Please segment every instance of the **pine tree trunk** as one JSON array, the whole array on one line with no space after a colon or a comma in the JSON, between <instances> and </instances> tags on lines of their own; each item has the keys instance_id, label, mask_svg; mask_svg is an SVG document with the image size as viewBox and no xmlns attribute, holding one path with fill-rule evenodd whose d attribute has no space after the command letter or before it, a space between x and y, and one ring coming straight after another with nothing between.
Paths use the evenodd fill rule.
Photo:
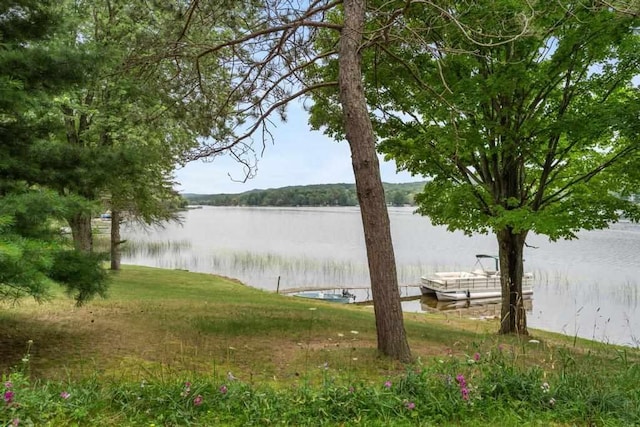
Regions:
<instances>
[{"instance_id":1,"label":"pine tree trunk","mask_svg":"<svg viewBox=\"0 0 640 427\"><path fill-rule=\"evenodd\" d=\"M88 252L92 252L93 248L93 242L92 229L91 216L84 213L77 213L67 220L71 229L75 248L80 251Z\"/></svg>"},{"instance_id":2,"label":"pine tree trunk","mask_svg":"<svg viewBox=\"0 0 640 427\"><path fill-rule=\"evenodd\" d=\"M499 254L501 278L502 296L501 319L499 334L509 334L513 333L521 335L528 335L526 316L526 312L524 306L522 290L522 282L524 270L523 265L523 253L524 245L527 233L514 233L512 228L508 227L496 233L499 247Z\"/></svg>"},{"instance_id":3,"label":"pine tree trunk","mask_svg":"<svg viewBox=\"0 0 640 427\"><path fill-rule=\"evenodd\" d=\"M344 25L341 35L339 54L339 78L340 100L342 106L346 138L350 145L357 192L363 224L373 298L379 351L388 356L404 362L410 361L411 355L405 332L389 220L375 146L375 138L367 108L362 82L361 61L359 52L364 24L365 0L344 0Z\"/></svg>"},{"instance_id":4,"label":"pine tree trunk","mask_svg":"<svg viewBox=\"0 0 640 427\"><path fill-rule=\"evenodd\" d=\"M120 246L122 242L120 235L120 212L115 209L111 211L111 221L110 244L110 269L116 271L120 270L121 256Z\"/></svg>"}]
</instances>

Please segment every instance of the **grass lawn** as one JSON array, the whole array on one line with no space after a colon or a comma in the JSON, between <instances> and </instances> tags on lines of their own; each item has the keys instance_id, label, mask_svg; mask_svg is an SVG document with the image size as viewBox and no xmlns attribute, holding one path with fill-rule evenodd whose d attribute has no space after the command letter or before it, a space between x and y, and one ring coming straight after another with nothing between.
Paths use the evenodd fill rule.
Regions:
<instances>
[{"instance_id":1,"label":"grass lawn","mask_svg":"<svg viewBox=\"0 0 640 427\"><path fill-rule=\"evenodd\" d=\"M273 294L248 287L230 279L181 271L125 266L121 272L114 274L109 297L89 302L85 307L76 308L72 300L58 293L45 305L25 300L14 306L0 305L0 368L5 378L21 364L29 345L28 379L60 385L90 380L126 388L131 384L145 383L180 384L192 378L205 378L218 384L225 383L229 371L246 387L288 391L293 387L325 390L329 379L333 387L348 387L356 382L374 387L399 378L409 384L406 367L377 354L373 307L326 303ZM491 365L480 371L469 371L465 364L493 359L502 374L512 372L521 384L536 376L527 387L537 390L545 379L564 378L563 387L580 389L617 376L623 381L640 380L638 349L625 349L539 331L526 338L496 335L498 321L462 319L456 315L419 313L405 315L405 324L416 366L439 370L438 365L450 366L452 374L459 371L484 380L498 374ZM612 392L619 390L626 406L638 403L638 392L628 394L626 386L605 390L597 396L607 405L619 397ZM583 419L578 416L580 404L572 402L566 423L609 420L589 415ZM523 385L509 385L509 378L491 379L511 395ZM137 425L138 413L115 418L114 425ZM482 396L501 394L500 387L488 385ZM500 419L505 408L500 406L486 419ZM169 425L182 423L165 417L156 421ZM453 415L452 422L466 425ZM564 425L564 417L554 423ZM595 398L589 395L578 402Z\"/></svg>"}]
</instances>

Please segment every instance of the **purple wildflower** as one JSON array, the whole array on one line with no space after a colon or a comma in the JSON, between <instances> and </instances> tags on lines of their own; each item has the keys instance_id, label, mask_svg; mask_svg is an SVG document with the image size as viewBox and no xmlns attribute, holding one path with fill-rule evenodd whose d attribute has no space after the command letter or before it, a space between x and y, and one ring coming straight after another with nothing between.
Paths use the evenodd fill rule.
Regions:
<instances>
[{"instance_id":1,"label":"purple wildflower","mask_svg":"<svg viewBox=\"0 0 640 427\"><path fill-rule=\"evenodd\" d=\"M465 388L466 386L466 381L464 377L464 375L460 374L459 373L456 377L456 379L458 382L461 388Z\"/></svg>"},{"instance_id":2,"label":"purple wildflower","mask_svg":"<svg viewBox=\"0 0 640 427\"><path fill-rule=\"evenodd\" d=\"M462 399L466 401L469 400L469 392L468 388L464 387L461 387L461 393Z\"/></svg>"},{"instance_id":3,"label":"purple wildflower","mask_svg":"<svg viewBox=\"0 0 640 427\"><path fill-rule=\"evenodd\" d=\"M389 390L392 386L392 382L391 381L387 381L384 383L384 387L388 388Z\"/></svg>"},{"instance_id":4,"label":"purple wildflower","mask_svg":"<svg viewBox=\"0 0 640 427\"><path fill-rule=\"evenodd\" d=\"M72 395L66 391L64 391L60 393L60 396L61 398L66 400L67 399Z\"/></svg>"},{"instance_id":5,"label":"purple wildflower","mask_svg":"<svg viewBox=\"0 0 640 427\"><path fill-rule=\"evenodd\" d=\"M407 402L406 404L405 402L405 406L408 410L412 410L415 409L415 403L413 402Z\"/></svg>"},{"instance_id":6,"label":"purple wildflower","mask_svg":"<svg viewBox=\"0 0 640 427\"><path fill-rule=\"evenodd\" d=\"M4 387L7 389L9 389L13 388L13 383L11 381L7 381L4 383Z\"/></svg>"},{"instance_id":7,"label":"purple wildflower","mask_svg":"<svg viewBox=\"0 0 640 427\"><path fill-rule=\"evenodd\" d=\"M8 404L12 403L14 398L15 394L14 392L9 390L10 391L5 391L4 396L4 401Z\"/></svg>"},{"instance_id":8,"label":"purple wildflower","mask_svg":"<svg viewBox=\"0 0 640 427\"><path fill-rule=\"evenodd\" d=\"M222 385L219 389L220 393L222 394L226 394L228 391L228 389L226 385Z\"/></svg>"},{"instance_id":9,"label":"purple wildflower","mask_svg":"<svg viewBox=\"0 0 640 427\"><path fill-rule=\"evenodd\" d=\"M480 353L476 352L474 355L474 359L475 361L479 361L481 356Z\"/></svg>"},{"instance_id":10,"label":"purple wildflower","mask_svg":"<svg viewBox=\"0 0 640 427\"><path fill-rule=\"evenodd\" d=\"M203 401L203 397L200 395L199 395L195 397L193 403L195 406L199 406L202 405Z\"/></svg>"}]
</instances>

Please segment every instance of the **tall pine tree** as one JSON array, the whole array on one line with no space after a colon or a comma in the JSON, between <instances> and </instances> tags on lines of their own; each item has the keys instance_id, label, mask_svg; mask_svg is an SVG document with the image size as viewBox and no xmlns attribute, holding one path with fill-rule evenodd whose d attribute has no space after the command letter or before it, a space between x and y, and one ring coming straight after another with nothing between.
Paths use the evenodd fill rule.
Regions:
<instances>
[{"instance_id":1,"label":"tall pine tree","mask_svg":"<svg viewBox=\"0 0 640 427\"><path fill-rule=\"evenodd\" d=\"M0 300L15 299L27 296L42 300L47 297L48 285L57 282L63 285L79 304L97 294L105 295L107 278L96 255L78 253L68 248L56 227L71 207L86 204L81 198L65 198L47 189L42 183L50 180L69 166L58 162L49 162L41 153L48 150L52 141L64 131L59 115L54 112L53 101L56 95L81 82L92 61L76 49L56 43L55 35L62 18L56 6L57 2L37 0L8 0L0 2L0 108L0 247ZM63 157L66 162L74 162L73 156Z\"/></svg>"}]
</instances>

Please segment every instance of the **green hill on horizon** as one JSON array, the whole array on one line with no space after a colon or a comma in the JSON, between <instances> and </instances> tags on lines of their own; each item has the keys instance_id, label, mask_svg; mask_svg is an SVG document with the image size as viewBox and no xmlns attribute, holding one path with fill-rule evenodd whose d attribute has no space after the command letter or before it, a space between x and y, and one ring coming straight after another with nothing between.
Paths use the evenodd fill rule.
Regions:
<instances>
[{"instance_id":1,"label":"green hill on horizon","mask_svg":"<svg viewBox=\"0 0 640 427\"><path fill-rule=\"evenodd\" d=\"M297 186L291 186L268 189L256 189L236 194L200 194L186 193L181 195L192 204L219 206L358 206L355 184L341 183L333 184L320 184ZM394 206L414 205L415 195L421 191L426 182L411 182L409 183L383 183L387 203Z\"/></svg>"}]
</instances>

